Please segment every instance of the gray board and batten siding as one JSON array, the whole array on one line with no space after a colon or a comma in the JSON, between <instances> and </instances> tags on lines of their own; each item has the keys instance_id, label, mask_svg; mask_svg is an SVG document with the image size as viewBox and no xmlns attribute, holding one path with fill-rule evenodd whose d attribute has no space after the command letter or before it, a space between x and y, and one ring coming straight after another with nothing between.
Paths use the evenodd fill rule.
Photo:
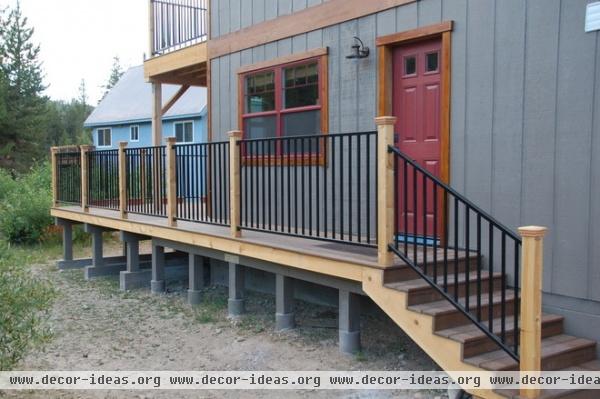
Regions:
<instances>
[{"instance_id":1,"label":"gray board and batten siding","mask_svg":"<svg viewBox=\"0 0 600 399\"><path fill-rule=\"evenodd\" d=\"M568 313L567 329L589 336L594 331L600 340L600 37L599 31L584 33L584 23L587 0L422 0L382 12L227 55L211 60L213 141L225 140L227 131L238 128L237 69L242 66L322 47L329 48L329 132L336 133L373 130L376 113L377 53L359 61L345 59L356 35L374 51L376 37L449 20L455 21L452 37L450 162L451 185L511 228L531 224L548 226L550 230L545 242L544 283L544 304L553 312ZM212 38L320 3L318 1L212 0Z\"/></svg>"}]
</instances>

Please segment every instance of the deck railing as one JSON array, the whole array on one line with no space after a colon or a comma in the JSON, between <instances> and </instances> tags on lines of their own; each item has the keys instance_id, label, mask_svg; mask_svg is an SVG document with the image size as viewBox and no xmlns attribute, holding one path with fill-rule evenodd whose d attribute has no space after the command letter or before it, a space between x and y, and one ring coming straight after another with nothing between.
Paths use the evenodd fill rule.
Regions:
<instances>
[{"instance_id":1,"label":"deck railing","mask_svg":"<svg viewBox=\"0 0 600 399\"><path fill-rule=\"evenodd\" d=\"M175 146L176 164L176 188L177 206L176 219L181 220L221 225L229 225L230 198L229 175L229 142L212 142L214 143L191 144L180 144Z\"/></svg>"},{"instance_id":2,"label":"deck railing","mask_svg":"<svg viewBox=\"0 0 600 399\"><path fill-rule=\"evenodd\" d=\"M523 371L540 370L542 240L545 229L537 227L520 228L522 238L393 146L395 117L377 118L378 131L372 132L266 139L243 140L241 131L230 132L230 142L176 145L174 138L167 138L167 146L125 149L127 143L121 143L118 150L97 151L81 145L79 163L76 150L52 149L53 199L55 206L80 204L82 212L89 212L89 206L119 211L123 219L130 213L166 217L169 225L174 226L180 220L230 226L231 237L240 237L243 230L254 230L270 234L280 234L366 246L376 246L378 262L382 270L395 265L401 259L509 355L518 360ZM459 288L457 273L466 273L465 281L475 281ZM456 263L460 253L465 255L463 269ZM484 306L490 302L500 302L500 307ZM509 316L514 332L508 335Z\"/></svg>"},{"instance_id":3,"label":"deck railing","mask_svg":"<svg viewBox=\"0 0 600 399\"><path fill-rule=\"evenodd\" d=\"M208 25L207 21L208 13L208 0L150 0L149 7L150 38L151 54L153 56L163 54L195 44L207 40L208 34Z\"/></svg>"},{"instance_id":4,"label":"deck railing","mask_svg":"<svg viewBox=\"0 0 600 399\"><path fill-rule=\"evenodd\" d=\"M131 213L155 216L165 217L167 208L166 185L166 155L164 146L156 146L152 147L129 148L124 150L126 162L125 172L126 184L126 201L125 208L127 212Z\"/></svg>"},{"instance_id":5,"label":"deck railing","mask_svg":"<svg viewBox=\"0 0 600 399\"><path fill-rule=\"evenodd\" d=\"M330 134L244 140L237 141L240 160L241 229L263 231L284 235L309 237L314 239L349 243L367 246L376 246L376 225L377 175L376 132Z\"/></svg>"},{"instance_id":6,"label":"deck railing","mask_svg":"<svg viewBox=\"0 0 600 399\"><path fill-rule=\"evenodd\" d=\"M56 183L55 181L56 191L55 195L57 204L76 205L81 205L81 153L78 147L67 147L60 151L53 149L53 153L56 159L55 166L56 170L55 175Z\"/></svg>"}]
</instances>

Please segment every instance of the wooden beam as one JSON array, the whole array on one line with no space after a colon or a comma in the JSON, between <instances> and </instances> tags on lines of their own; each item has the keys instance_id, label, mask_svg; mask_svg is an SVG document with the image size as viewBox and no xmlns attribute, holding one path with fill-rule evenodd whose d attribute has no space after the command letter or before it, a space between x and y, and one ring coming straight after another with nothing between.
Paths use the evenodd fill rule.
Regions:
<instances>
[{"instance_id":1,"label":"wooden beam","mask_svg":"<svg viewBox=\"0 0 600 399\"><path fill-rule=\"evenodd\" d=\"M161 115L164 116L183 95L188 90L190 86L188 85L184 85L180 87L180 88L171 98L165 105L162 109L161 111Z\"/></svg>"},{"instance_id":2,"label":"wooden beam","mask_svg":"<svg viewBox=\"0 0 600 399\"><path fill-rule=\"evenodd\" d=\"M378 261L380 265L385 267L393 265L393 256L388 247L394 240L394 223L396 216L396 212L394 204L394 169L393 154L388 151L389 146L394 146L394 128L397 118L388 116L382 116L375 119L377 127L377 147L378 161L377 165L378 187L378 196L377 219L378 231L377 235L378 249Z\"/></svg>"},{"instance_id":3,"label":"wooden beam","mask_svg":"<svg viewBox=\"0 0 600 399\"><path fill-rule=\"evenodd\" d=\"M92 150L94 146L84 145L80 147L81 149L81 207L84 212L89 212L89 200L88 195L89 191L88 166L88 152Z\"/></svg>"},{"instance_id":4,"label":"wooden beam","mask_svg":"<svg viewBox=\"0 0 600 399\"><path fill-rule=\"evenodd\" d=\"M164 55L156 56L144 62L144 74L147 81L155 80L156 76L163 74L205 63L207 62L208 58L207 42L202 42Z\"/></svg>"},{"instance_id":5,"label":"wooden beam","mask_svg":"<svg viewBox=\"0 0 600 399\"><path fill-rule=\"evenodd\" d=\"M542 367L541 358L542 354L541 350L542 290L543 248L543 239L547 231L546 227L529 226L519 228L522 239L520 315L521 324L520 333L520 371L531 375L539 373ZM524 398L531 399L537 399L540 394L540 389L522 389L519 394Z\"/></svg>"},{"instance_id":6,"label":"wooden beam","mask_svg":"<svg viewBox=\"0 0 600 399\"><path fill-rule=\"evenodd\" d=\"M158 146L162 145L162 84L157 82L153 82L152 85L153 98L152 117L152 146Z\"/></svg>"},{"instance_id":7,"label":"wooden beam","mask_svg":"<svg viewBox=\"0 0 600 399\"><path fill-rule=\"evenodd\" d=\"M283 16L248 27L214 39L208 42L208 58L213 59L231 53L286 38L334 25L368 15L373 14L398 6L415 2L417 0L380 0L376 1L354 0L328 0L318 5L306 8L292 14Z\"/></svg>"}]
</instances>

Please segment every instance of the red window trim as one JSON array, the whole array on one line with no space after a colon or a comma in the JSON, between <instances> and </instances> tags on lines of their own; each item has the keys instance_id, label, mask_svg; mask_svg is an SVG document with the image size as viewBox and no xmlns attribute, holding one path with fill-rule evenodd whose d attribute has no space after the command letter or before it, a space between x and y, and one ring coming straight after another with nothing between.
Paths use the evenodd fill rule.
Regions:
<instances>
[{"instance_id":1,"label":"red window trim","mask_svg":"<svg viewBox=\"0 0 600 399\"><path fill-rule=\"evenodd\" d=\"M244 132L245 120L252 117L267 116L276 116L276 137L287 137L282 134L283 130L283 115L302 112L320 110L321 121L320 125L321 135L328 135L328 60L327 53L291 62L283 63L253 70L248 70L239 74L238 102L239 126ZM283 109L283 92L284 88L283 77L284 69L291 67L310 64L317 62L318 80L318 105L313 105ZM275 110L251 113L246 112L247 103L246 92L246 78L267 71L274 71L275 95ZM322 144L318 153L292 154L283 154L279 144L274 154L253 156L243 154L242 162L253 164L281 164L324 165L326 160Z\"/></svg>"}]
</instances>

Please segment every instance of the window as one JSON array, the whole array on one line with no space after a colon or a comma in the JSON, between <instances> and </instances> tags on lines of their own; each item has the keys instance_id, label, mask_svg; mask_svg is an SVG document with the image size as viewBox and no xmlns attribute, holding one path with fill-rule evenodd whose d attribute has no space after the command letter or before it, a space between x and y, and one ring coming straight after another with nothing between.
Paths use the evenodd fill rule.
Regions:
<instances>
[{"instance_id":1,"label":"window","mask_svg":"<svg viewBox=\"0 0 600 399\"><path fill-rule=\"evenodd\" d=\"M272 67L255 72L251 72L241 75L242 99L243 108L241 118L241 125L246 139L253 139L315 135L326 133L327 129L325 118L326 111L323 107L324 100L321 93L325 90L322 74L327 61L325 57L320 57ZM317 140L313 144L307 145L303 148L295 148L293 141L283 141L281 145L267 145L264 149L260 146L246 156L303 154L309 157L320 155Z\"/></svg>"},{"instance_id":2,"label":"window","mask_svg":"<svg viewBox=\"0 0 600 399\"><path fill-rule=\"evenodd\" d=\"M193 122L191 121L184 122L178 122L174 124L176 141L178 143L190 143L194 141Z\"/></svg>"},{"instance_id":3,"label":"window","mask_svg":"<svg viewBox=\"0 0 600 399\"><path fill-rule=\"evenodd\" d=\"M112 133L110 128L105 128L101 129L97 129L97 143L98 147L109 147L112 145L111 134Z\"/></svg>"},{"instance_id":4,"label":"window","mask_svg":"<svg viewBox=\"0 0 600 399\"><path fill-rule=\"evenodd\" d=\"M135 125L130 127L130 141L133 142L138 142L139 140L139 126Z\"/></svg>"}]
</instances>

